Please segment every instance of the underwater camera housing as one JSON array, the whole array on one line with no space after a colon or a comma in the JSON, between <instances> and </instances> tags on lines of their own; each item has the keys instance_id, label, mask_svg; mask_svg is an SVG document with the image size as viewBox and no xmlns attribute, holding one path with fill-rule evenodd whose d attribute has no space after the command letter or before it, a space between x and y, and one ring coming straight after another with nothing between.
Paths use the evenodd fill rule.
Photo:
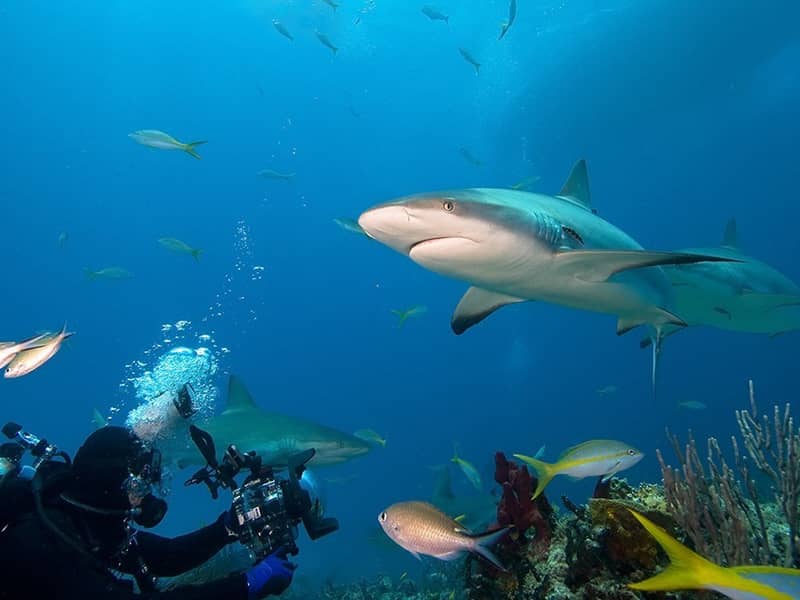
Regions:
<instances>
[{"instance_id":1,"label":"underwater camera housing","mask_svg":"<svg viewBox=\"0 0 800 600\"><path fill-rule=\"evenodd\" d=\"M12 441L0 444L0 458L16 469L20 469L21 474L26 478L30 478L41 465L55 457L60 457L69 465L71 461L70 457L64 452L59 450L56 446L51 444L45 439L41 439L33 434L23 430L22 426L13 422L8 422L2 428L2 433ZM26 450L30 452L34 459L33 465L19 467Z\"/></svg>"},{"instance_id":2,"label":"underwater camera housing","mask_svg":"<svg viewBox=\"0 0 800 600\"><path fill-rule=\"evenodd\" d=\"M339 526L337 519L322 517L322 508L318 500L312 501L311 495L301 484L301 478L307 463L315 454L315 450L310 449L290 457L287 464L288 478L277 477L272 466L263 465L260 457L254 452L240 453L234 445L228 446L221 463L217 461L214 442L209 433L191 425L190 435L207 462L206 466L194 474L184 485L205 483L213 498L217 499L219 487L232 489L232 508L238 523L239 541L249 549L253 561L260 560L282 546L287 547L290 554L295 555L299 552L296 542L298 534L298 525L302 522L310 538L314 540L337 530ZM235 480L235 476L244 469L251 471L240 487Z\"/></svg>"}]
</instances>

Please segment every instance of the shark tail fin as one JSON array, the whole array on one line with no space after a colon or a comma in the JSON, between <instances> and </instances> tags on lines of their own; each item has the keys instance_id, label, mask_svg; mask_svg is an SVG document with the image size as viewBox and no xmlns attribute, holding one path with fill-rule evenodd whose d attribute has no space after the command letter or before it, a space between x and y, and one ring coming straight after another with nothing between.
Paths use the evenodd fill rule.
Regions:
<instances>
[{"instance_id":1,"label":"shark tail fin","mask_svg":"<svg viewBox=\"0 0 800 600\"><path fill-rule=\"evenodd\" d=\"M727 221L724 232L721 246L732 248L739 248L738 241L737 224L735 219L733 217Z\"/></svg>"},{"instance_id":2,"label":"shark tail fin","mask_svg":"<svg viewBox=\"0 0 800 600\"><path fill-rule=\"evenodd\" d=\"M727 569L718 566L695 553L680 543L657 525L635 511L628 509L631 513L654 538L658 544L662 547L668 556L670 563L666 569L655 576L640 582L627 585L632 589L646 591L665 591L685 589L703 589L710 585L737 577Z\"/></svg>"},{"instance_id":3,"label":"shark tail fin","mask_svg":"<svg viewBox=\"0 0 800 600\"><path fill-rule=\"evenodd\" d=\"M537 479L537 486L532 498L532 500L540 496L546 487L556 474L556 471L553 465L532 457L520 454L514 454L514 456L528 465L535 471Z\"/></svg>"},{"instance_id":4,"label":"shark tail fin","mask_svg":"<svg viewBox=\"0 0 800 600\"><path fill-rule=\"evenodd\" d=\"M587 165L585 159L580 159L574 165L567 179L563 185L558 195L573 199L591 211L591 196Z\"/></svg>"},{"instance_id":5,"label":"shark tail fin","mask_svg":"<svg viewBox=\"0 0 800 600\"><path fill-rule=\"evenodd\" d=\"M479 534L473 534L469 536L472 540L471 549L475 552L479 554L490 562L497 568L504 572L508 571L490 549L490 547L499 541L508 531L508 526L503 528L486 532Z\"/></svg>"},{"instance_id":6,"label":"shark tail fin","mask_svg":"<svg viewBox=\"0 0 800 600\"><path fill-rule=\"evenodd\" d=\"M185 144L183 148L184 151L194 158L201 159L201 156L196 152L195 147L207 143L207 141L195 141L191 142Z\"/></svg>"}]
</instances>

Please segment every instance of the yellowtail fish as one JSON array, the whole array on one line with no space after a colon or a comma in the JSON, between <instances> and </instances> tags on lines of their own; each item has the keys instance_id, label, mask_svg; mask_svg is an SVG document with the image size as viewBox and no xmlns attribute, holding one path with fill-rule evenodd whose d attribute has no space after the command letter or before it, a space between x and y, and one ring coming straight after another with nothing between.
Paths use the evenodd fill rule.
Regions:
<instances>
[{"instance_id":1,"label":"yellowtail fish","mask_svg":"<svg viewBox=\"0 0 800 600\"><path fill-rule=\"evenodd\" d=\"M84 272L87 278L90 280L104 279L115 280L129 279L133 277L132 273L121 267L114 266L92 271L89 267L84 267Z\"/></svg>"},{"instance_id":2,"label":"yellowtail fish","mask_svg":"<svg viewBox=\"0 0 800 600\"><path fill-rule=\"evenodd\" d=\"M476 75L479 74L481 65L471 54L469 51L463 48L459 48L459 51L464 60L471 64L476 70Z\"/></svg>"},{"instance_id":3,"label":"yellowtail fish","mask_svg":"<svg viewBox=\"0 0 800 600\"><path fill-rule=\"evenodd\" d=\"M289 173L284 173L280 172L270 169L265 169L258 172L260 176L268 179L291 180L297 175L293 172Z\"/></svg>"},{"instance_id":4,"label":"yellowtail fish","mask_svg":"<svg viewBox=\"0 0 800 600\"><path fill-rule=\"evenodd\" d=\"M354 233L359 234L371 239L355 220L348 218L334 218L333 220L338 226L347 231Z\"/></svg>"},{"instance_id":5,"label":"yellowtail fish","mask_svg":"<svg viewBox=\"0 0 800 600\"><path fill-rule=\"evenodd\" d=\"M57 244L59 248L63 247L68 240L70 235L66 232L61 232L58 236L57 240Z\"/></svg>"},{"instance_id":6,"label":"yellowtail fish","mask_svg":"<svg viewBox=\"0 0 800 600\"><path fill-rule=\"evenodd\" d=\"M632 510L628 509L665 551L671 564L663 571L655 576L640 582L627 585L632 589L644 591L668 591L694 589L715 591L734 600L796 600L800 598L800 570L796 569L770 566L745 566L723 567L709 561L678 542L663 529L642 515Z\"/></svg>"},{"instance_id":7,"label":"yellowtail fish","mask_svg":"<svg viewBox=\"0 0 800 600\"><path fill-rule=\"evenodd\" d=\"M451 459L452 462L458 465L463 473L476 489L481 490L482 488L482 484L480 475L475 467L469 462L459 457L457 451L457 445L454 449L454 455Z\"/></svg>"},{"instance_id":8,"label":"yellowtail fish","mask_svg":"<svg viewBox=\"0 0 800 600\"><path fill-rule=\"evenodd\" d=\"M385 447L387 443L385 439L381 437L378 433L371 429L361 429L355 432L354 431L354 436L374 445L380 445L381 447Z\"/></svg>"},{"instance_id":9,"label":"yellowtail fish","mask_svg":"<svg viewBox=\"0 0 800 600\"><path fill-rule=\"evenodd\" d=\"M315 31L316 36L322 44L328 48L335 54L337 53L338 49L331 41L326 35L318 31Z\"/></svg>"},{"instance_id":10,"label":"yellowtail fish","mask_svg":"<svg viewBox=\"0 0 800 600\"><path fill-rule=\"evenodd\" d=\"M529 189L539 181L541 180L541 176L535 175L523 179L512 185L510 189L519 191L520 190L525 190Z\"/></svg>"},{"instance_id":11,"label":"yellowtail fish","mask_svg":"<svg viewBox=\"0 0 800 600\"><path fill-rule=\"evenodd\" d=\"M158 243L164 247L174 252L191 255L198 263L202 249L194 248L184 242L175 238L165 237L159 239Z\"/></svg>"},{"instance_id":12,"label":"yellowtail fish","mask_svg":"<svg viewBox=\"0 0 800 600\"><path fill-rule=\"evenodd\" d=\"M92 421L96 428L100 429L108 425L108 422L96 408L94 408L93 411Z\"/></svg>"},{"instance_id":13,"label":"yellowtail fish","mask_svg":"<svg viewBox=\"0 0 800 600\"><path fill-rule=\"evenodd\" d=\"M293 36L279 20L275 19L272 22L275 29L282 35L290 40L294 40Z\"/></svg>"},{"instance_id":14,"label":"yellowtail fish","mask_svg":"<svg viewBox=\"0 0 800 600\"><path fill-rule=\"evenodd\" d=\"M12 361L18 353L24 350L30 349L39 345L46 343L48 336L47 334L43 334L29 338L20 342L0 342L0 370Z\"/></svg>"},{"instance_id":15,"label":"yellowtail fish","mask_svg":"<svg viewBox=\"0 0 800 600\"><path fill-rule=\"evenodd\" d=\"M468 162L474 166L481 166L482 162L473 155L470 150L464 147L459 148L459 152L464 159Z\"/></svg>"},{"instance_id":16,"label":"yellowtail fish","mask_svg":"<svg viewBox=\"0 0 800 600\"><path fill-rule=\"evenodd\" d=\"M449 17L438 10L432 6L426 5L420 11L431 20L434 21L440 20L445 22L449 24Z\"/></svg>"},{"instance_id":17,"label":"yellowtail fish","mask_svg":"<svg viewBox=\"0 0 800 600\"><path fill-rule=\"evenodd\" d=\"M331 7L335 12L338 7L339 7L339 3L334 2L334 0L323 0L323 2Z\"/></svg>"},{"instance_id":18,"label":"yellowtail fish","mask_svg":"<svg viewBox=\"0 0 800 600\"><path fill-rule=\"evenodd\" d=\"M633 466L643 458L643 453L631 446L622 442L613 440L591 440L568 449L561 454L556 463L551 464L522 454L514 454L514 456L531 466L535 470L538 480L538 484L533 498L538 497L553 478L558 475L567 475L576 479L595 476L602 476L605 482L617 473Z\"/></svg>"},{"instance_id":19,"label":"yellowtail fish","mask_svg":"<svg viewBox=\"0 0 800 600\"><path fill-rule=\"evenodd\" d=\"M138 143L145 146L167 150L180 150L185 152L196 159L201 159L201 157L195 150L196 146L207 143L206 141L197 141L186 143L181 142L168 134L157 130L139 130L127 135Z\"/></svg>"},{"instance_id":20,"label":"yellowtail fish","mask_svg":"<svg viewBox=\"0 0 800 600\"><path fill-rule=\"evenodd\" d=\"M468 552L480 555L495 565L498 569L505 570L489 548L506 534L507 527L476 534L470 532L457 522L427 502L411 501L397 503L392 505L379 514L378 520L385 533L397 544L418 558L422 555L427 555L444 560L453 560Z\"/></svg>"},{"instance_id":21,"label":"yellowtail fish","mask_svg":"<svg viewBox=\"0 0 800 600\"><path fill-rule=\"evenodd\" d=\"M516 17L516 13L517 9L516 0L511 0L509 8L509 16L508 21L501 25L501 32L499 36L498 40L502 39L509 29L513 23Z\"/></svg>"},{"instance_id":22,"label":"yellowtail fish","mask_svg":"<svg viewBox=\"0 0 800 600\"><path fill-rule=\"evenodd\" d=\"M402 327L407 319L412 316L416 316L424 313L427 311L427 307L421 305L417 305L404 310L398 309L391 309L391 312L398 317L398 327Z\"/></svg>"},{"instance_id":23,"label":"yellowtail fish","mask_svg":"<svg viewBox=\"0 0 800 600\"><path fill-rule=\"evenodd\" d=\"M46 336L46 341L43 345L19 352L6 368L4 375L5 378L16 378L26 375L39 368L53 357L59 350L63 341L74 334L66 331L66 323L59 333Z\"/></svg>"}]
</instances>

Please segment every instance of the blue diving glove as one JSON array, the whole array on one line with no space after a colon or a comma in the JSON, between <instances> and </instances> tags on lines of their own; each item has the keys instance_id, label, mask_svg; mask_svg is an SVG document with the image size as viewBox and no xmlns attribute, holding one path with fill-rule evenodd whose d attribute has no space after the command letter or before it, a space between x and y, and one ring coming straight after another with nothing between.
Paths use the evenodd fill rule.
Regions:
<instances>
[{"instance_id":1,"label":"blue diving glove","mask_svg":"<svg viewBox=\"0 0 800 600\"><path fill-rule=\"evenodd\" d=\"M282 547L255 565L245 573L247 583L249 600L257 600L271 594L278 595L288 588L291 582L296 565L288 560L288 548Z\"/></svg>"}]
</instances>

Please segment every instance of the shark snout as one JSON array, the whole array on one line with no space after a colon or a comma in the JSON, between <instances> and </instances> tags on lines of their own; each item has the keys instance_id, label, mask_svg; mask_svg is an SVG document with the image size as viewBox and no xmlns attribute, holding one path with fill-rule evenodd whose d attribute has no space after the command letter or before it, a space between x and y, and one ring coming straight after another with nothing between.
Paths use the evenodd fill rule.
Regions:
<instances>
[{"instance_id":1,"label":"shark snout","mask_svg":"<svg viewBox=\"0 0 800 600\"><path fill-rule=\"evenodd\" d=\"M358 223L369 236L399 252L406 254L412 246L427 238L422 231L422 222L417 211L411 207L401 204L384 204L369 209L360 215Z\"/></svg>"}]
</instances>

